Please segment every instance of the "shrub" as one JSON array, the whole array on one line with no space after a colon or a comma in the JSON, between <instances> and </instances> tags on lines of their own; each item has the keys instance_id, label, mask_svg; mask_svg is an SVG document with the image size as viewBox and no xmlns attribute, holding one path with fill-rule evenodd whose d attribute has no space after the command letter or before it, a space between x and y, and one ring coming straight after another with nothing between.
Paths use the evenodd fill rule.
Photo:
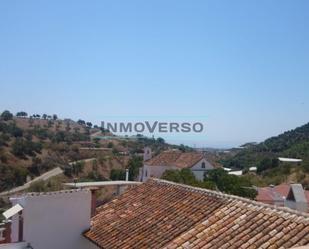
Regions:
<instances>
[{"instance_id":1,"label":"shrub","mask_svg":"<svg viewBox=\"0 0 309 249\"><path fill-rule=\"evenodd\" d=\"M112 169L110 175L110 179L113 180L125 180L125 170L121 169Z\"/></svg>"},{"instance_id":2,"label":"shrub","mask_svg":"<svg viewBox=\"0 0 309 249\"><path fill-rule=\"evenodd\" d=\"M5 121L12 120L13 116L13 114L7 110L6 109L3 113L2 111L1 118Z\"/></svg>"},{"instance_id":3,"label":"shrub","mask_svg":"<svg viewBox=\"0 0 309 249\"><path fill-rule=\"evenodd\" d=\"M40 153L42 149L42 144L39 142L34 142L27 140L25 140L21 138L17 138L13 144L12 145L12 152L15 156L23 158L25 158L26 155L31 156L35 156L35 153Z\"/></svg>"},{"instance_id":4,"label":"shrub","mask_svg":"<svg viewBox=\"0 0 309 249\"><path fill-rule=\"evenodd\" d=\"M41 180L31 183L30 187L28 188L28 192L47 192L47 186L46 186L44 181L42 180Z\"/></svg>"}]
</instances>

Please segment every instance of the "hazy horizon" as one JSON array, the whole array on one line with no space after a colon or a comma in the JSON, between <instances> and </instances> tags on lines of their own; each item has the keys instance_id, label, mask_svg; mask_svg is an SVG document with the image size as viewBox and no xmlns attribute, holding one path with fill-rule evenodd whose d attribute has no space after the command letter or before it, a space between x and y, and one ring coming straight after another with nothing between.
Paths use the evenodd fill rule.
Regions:
<instances>
[{"instance_id":1,"label":"hazy horizon","mask_svg":"<svg viewBox=\"0 0 309 249\"><path fill-rule=\"evenodd\" d=\"M146 115L150 116L207 115L205 137L199 141L187 141L188 145L226 148L250 142L261 142L267 138L308 123L309 95L309 45L308 18L309 2L304 0L294 1L197 1L193 2L181 1L115 1L111 2L99 1L86 2L82 1L54 1L50 2L5 0L0 2L0 87L0 111L7 109L15 113L19 111L42 114L57 114L60 118L83 119L99 125L105 115Z\"/></svg>"}]
</instances>

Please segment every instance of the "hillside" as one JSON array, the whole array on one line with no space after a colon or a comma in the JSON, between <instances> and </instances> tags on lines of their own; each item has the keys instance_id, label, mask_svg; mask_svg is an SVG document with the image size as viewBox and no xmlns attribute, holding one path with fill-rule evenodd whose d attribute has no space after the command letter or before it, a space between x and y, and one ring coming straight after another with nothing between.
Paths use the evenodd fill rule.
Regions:
<instances>
[{"instance_id":1,"label":"hillside","mask_svg":"<svg viewBox=\"0 0 309 249\"><path fill-rule=\"evenodd\" d=\"M130 166L128 166L132 157L137 162L142 154L144 146L150 146L155 154L170 147L174 148L175 146L169 145L161 138L156 139L139 136L135 139L121 139L107 131L103 131L97 126L83 120L74 121L69 119L60 120L56 115L41 115L35 114L29 117L20 111L15 117L10 112L6 111L1 114L0 121L0 192L21 185L30 180L56 167L60 167L65 171L66 181L73 181L73 179L86 180L102 180L110 178L113 170L123 176L123 169ZM69 163L75 161L88 158L94 158L95 162L83 163L79 163L73 165ZM104 135L110 137L107 139L100 139L100 135ZM136 169L132 169L132 173L136 174ZM181 147L183 150L187 147Z\"/></svg>"},{"instance_id":2,"label":"hillside","mask_svg":"<svg viewBox=\"0 0 309 249\"><path fill-rule=\"evenodd\" d=\"M243 146L243 149L239 151L236 154L223 159L222 162L225 167L244 169L255 166L258 168L258 173L264 177L270 177L273 179L277 177L276 183L283 180L300 181L309 186L308 171L309 173L309 122L307 124L292 130L283 133L277 136L270 138L259 144L250 144L250 146ZM300 158L304 162L297 164L278 162L278 157ZM283 166L285 167L278 167Z\"/></svg>"}]
</instances>

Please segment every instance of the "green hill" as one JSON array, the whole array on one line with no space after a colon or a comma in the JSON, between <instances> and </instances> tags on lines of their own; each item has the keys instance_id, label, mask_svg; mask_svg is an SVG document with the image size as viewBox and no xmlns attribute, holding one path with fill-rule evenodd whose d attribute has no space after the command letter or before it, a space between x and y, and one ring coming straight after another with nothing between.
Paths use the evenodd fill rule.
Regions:
<instances>
[{"instance_id":1,"label":"green hill","mask_svg":"<svg viewBox=\"0 0 309 249\"><path fill-rule=\"evenodd\" d=\"M23 185L27 180L32 179L56 167L60 167L66 171L69 182L73 180L73 178L94 180L110 178L111 170L122 170L129 165L129 158L134 158L142 155L144 146L150 146L155 154L163 150L170 148L191 149L184 146L175 146L165 143L164 139L160 138L155 139L136 135L136 139L121 139L107 131L101 129L97 126L80 119L76 122L70 119L60 119L55 115L40 115L36 114L29 116L24 112L19 112L15 116L8 111L4 111L0 116L0 192L18 186ZM68 163L88 158L95 158L97 162L85 164L77 173ZM101 139L96 136L105 136L109 139Z\"/></svg>"},{"instance_id":2,"label":"green hill","mask_svg":"<svg viewBox=\"0 0 309 249\"><path fill-rule=\"evenodd\" d=\"M283 157L300 158L304 160L301 166L306 167L309 161L309 123L306 124L293 130L289 130L277 136L268 139L261 143L247 147L238 152L235 156L228 158L222 162L226 167L245 169L253 166L257 166L259 172L265 171L265 170L277 167L279 163L277 159L279 157Z\"/></svg>"}]
</instances>

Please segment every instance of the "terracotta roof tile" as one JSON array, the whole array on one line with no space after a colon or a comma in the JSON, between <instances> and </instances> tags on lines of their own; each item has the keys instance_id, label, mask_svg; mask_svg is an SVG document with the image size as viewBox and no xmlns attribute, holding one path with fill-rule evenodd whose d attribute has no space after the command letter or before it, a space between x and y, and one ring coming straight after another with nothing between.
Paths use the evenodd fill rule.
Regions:
<instances>
[{"instance_id":1,"label":"terracotta roof tile","mask_svg":"<svg viewBox=\"0 0 309 249\"><path fill-rule=\"evenodd\" d=\"M191 167L204 158L204 157L203 153L195 152L190 152L170 151L165 151L145 162L146 165L153 166L174 166L180 168L187 168Z\"/></svg>"},{"instance_id":2,"label":"terracotta roof tile","mask_svg":"<svg viewBox=\"0 0 309 249\"><path fill-rule=\"evenodd\" d=\"M173 183L156 179L151 179L145 183L135 187L108 203L98 208L97 215L93 217L91 227L84 235L101 248L166 248L170 249L181 248L189 248L194 249L207 248L289 248L296 245L301 246L309 243L309 215L286 208L278 208L246 199L208 190Z\"/></svg>"},{"instance_id":3,"label":"terracotta roof tile","mask_svg":"<svg viewBox=\"0 0 309 249\"><path fill-rule=\"evenodd\" d=\"M256 198L257 201L259 201L270 204L274 204L274 202L278 202L277 203L281 201L283 203L284 197L285 199L288 195L291 187L291 184L284 183L273 187L264 187L258 188L258 194ZM309 191L305 190L304 193L307 200L308 203L309 201Z\"/></svg>"}]
</instances>

